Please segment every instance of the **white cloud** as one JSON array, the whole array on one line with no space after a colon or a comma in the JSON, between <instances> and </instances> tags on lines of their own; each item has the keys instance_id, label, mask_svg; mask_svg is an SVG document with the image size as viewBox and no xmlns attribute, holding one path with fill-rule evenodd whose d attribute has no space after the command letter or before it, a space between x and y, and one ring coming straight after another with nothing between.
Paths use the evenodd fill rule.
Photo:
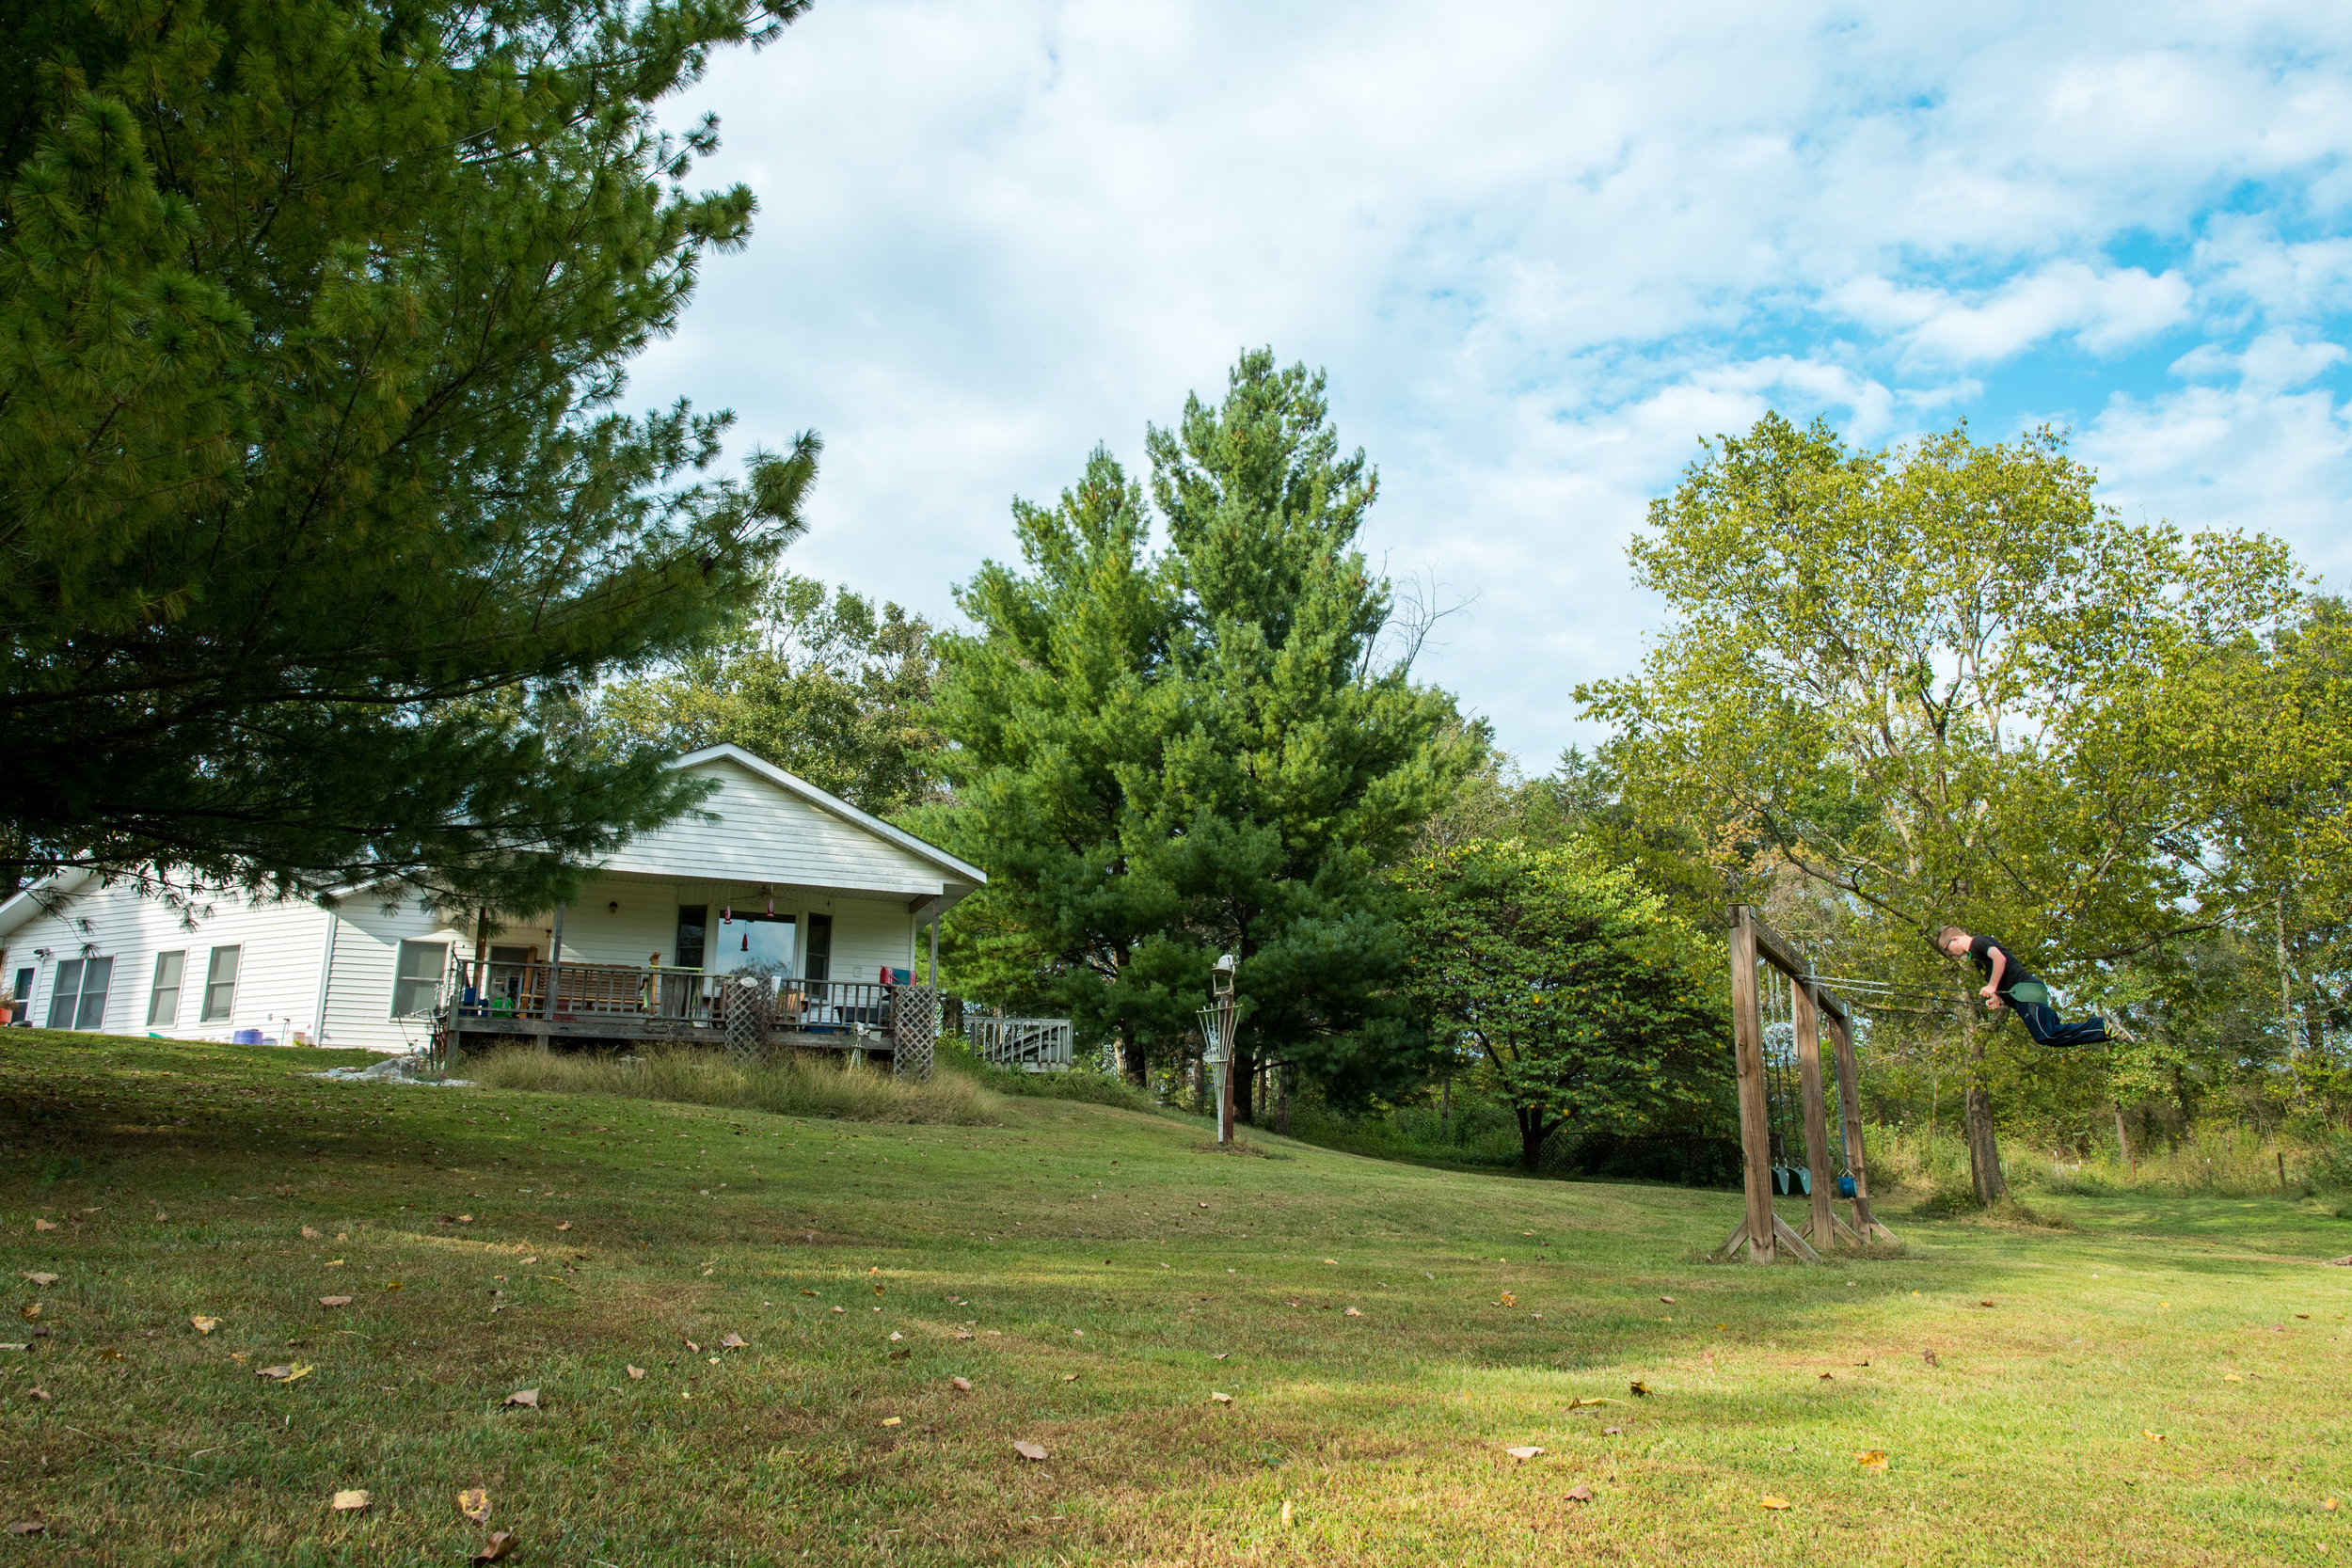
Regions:
<instances>
[{"instance_id":1,"label":"white cloud","mask_svg":"<svg viewBox=\"0 0 2352 1568\"><path fill-rule=\"evenodd\" d=\"M2097 411L2084 437L2117 492L2325 515L2347 496L2327 356L2352 304L2352 9L2282 5L1930 8L1693 5L1672 11L1513 0L1249 8L1229 0L832 0L761 55L725 57L682 112L720 111L726 149L707 175L749 181L763 205L750 251L714 261L680 332L646 358L639 396L734 405L749 440L819 427L829 452L796 566L947 614L947 584L1009 546L1006 499L1057 491L1098 438L1137 460L1145 420L1173 419L1188 388L1214 397L1237 348L1261 343L1329 369L1341 433L1381 464L1386 490L1365 546L1482 596L1430 666L1534 760L1578 734L1566 687L1628 666L1654 612L1627 585L1621 543L1708 433L1742 427L1773 404L1876 443L1966 412L1988 436L2015 427L2017 374Z\"/></svg>"}]
</instances>

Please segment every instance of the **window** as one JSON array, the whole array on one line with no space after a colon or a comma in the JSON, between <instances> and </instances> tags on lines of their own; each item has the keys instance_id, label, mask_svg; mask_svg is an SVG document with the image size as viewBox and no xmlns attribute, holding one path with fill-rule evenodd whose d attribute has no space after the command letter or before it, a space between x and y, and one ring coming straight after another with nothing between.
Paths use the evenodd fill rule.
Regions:
<instances>
[{"instance_id":1,"label":"window","mask_svg":"<svg viewBox=\"0 0 2352 1568\"><path fill-rule=\"evenodd\" d=\"M93 958L60 962L53 987L48 1024L51 1029L96 1030L102 1025L113 961L111 958Z\"/></svg>"},{"instance_id":2,"label":"window","mask_svg":"<svg viewBox=\"0 0 2352 1568\"><path fill-rule=\"evenodd\" d=\"M833 916L825 913L811 913L808 918L806 978L813 985L819 985L830 978L830 959L833 933Z\"/></svg>"},{"instance_id":3,"label":"window","mask_svg":"<svg viewBox=\"0 0 2352 1568\"><path fill-rule=\"evenodd\" d=\"M71 1029L77 1003L83 965L80 959L60 962L54 978L47 1024L52 1030Z\"/></svg>"},{"instance_id":4,"label":"window","mask_svg":"<svg viewBox=\"0 0 2352 1568\"><path fill-rule=\"evenodd\" d=\"M24 967L15 972L11 995L13 1000L19 1003L28 1003L31 997L38 971L33 967Z\"/></svg>"},{"instance_id":5,"label":"window","mask_svg":"<svg viewBox=\"0 0 2352 1568\"><path fill-rule=\"evenodd\" d=\"M392 996L391 1016L396 1018L419 1016L431 1012L437 1004L449 949L447 942L403 941L399 946Z\"/></svg>"},{"instance_id":6,"label":"window","mask_svg":"<svg viewBox=\"0 0 2352 1568\"><path fill-rule=\"evenodd\" d=\"M699 969L703 967L707 911L706 906L683 906L679 907L673 958L674 967L684 969Z\"/></svg>"},{"instance_id":7,"label":"window","mask_svg":"<svg viewBox=\"0 0 2352 1568\"><path fill-rule=\"evenodd\" d=\"M231 1018L241 960L241 946L232 945L213 948L210 953L199 1022L226 1022Z\"/></svg>"},{"instance_id":8,"label":"window","mask_svg":"<svg viewBox=\"0 0 2352 1568\"><path fill-rule=\"evenodd\" d=\"M152 984L147 1023L149 1028L168 1027L176 1022L184 960L184 951L174 951L158 954Z\"/></svg>"}]
</instances>

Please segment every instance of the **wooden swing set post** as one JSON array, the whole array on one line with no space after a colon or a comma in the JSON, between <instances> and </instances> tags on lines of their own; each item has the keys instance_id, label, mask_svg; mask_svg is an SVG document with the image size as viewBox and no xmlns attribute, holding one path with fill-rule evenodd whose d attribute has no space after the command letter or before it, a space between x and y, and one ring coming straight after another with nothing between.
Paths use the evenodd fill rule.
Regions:
<instances>
[{"instance_id":1,"label":"wooden swing set post","mask_svg":"<svg viewBox=\"0 0 2352 1568\"><path fill-rule=\"evenodd\" d=\"M1775 1260L1776 1241L1770 1161L1770 1128L1756 969L1758 947L1756 924L1750 908L1741 904L1731 909L1730 948L1733 1023L1746 1202L1745 1219L1720 1251L1734 1257L1741 1241L1747 1242L1751 1263L1769 1264Z\"/></svg>"}]
</instances>

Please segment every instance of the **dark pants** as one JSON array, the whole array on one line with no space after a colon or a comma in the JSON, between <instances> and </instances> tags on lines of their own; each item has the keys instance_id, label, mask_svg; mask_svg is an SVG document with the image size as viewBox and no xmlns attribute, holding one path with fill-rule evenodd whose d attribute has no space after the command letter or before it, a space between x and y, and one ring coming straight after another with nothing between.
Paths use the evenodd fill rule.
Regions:
<instances>
[{"instance_id":1,"label":"dark pants","mask_svg":"<svg viewBox=\"0 0 2352 1568\"><path fill-rule=\"evenodd\" d=\"M2039 1045L2062 1048L2106 1043L2109 1038L2102 1018L2093 1017L2070 1024L2062 1022L2057 1011L2047 1004L2010 998L2008 1003L2017 1014L2027 1034Z\"/></svg>"}]
</instances>

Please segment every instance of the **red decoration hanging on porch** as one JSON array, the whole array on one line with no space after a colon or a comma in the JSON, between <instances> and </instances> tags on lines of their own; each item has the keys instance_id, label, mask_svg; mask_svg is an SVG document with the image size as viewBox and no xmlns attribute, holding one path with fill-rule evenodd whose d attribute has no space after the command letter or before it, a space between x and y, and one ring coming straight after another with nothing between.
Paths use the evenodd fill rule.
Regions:
<instances>
[{"instance_id":1,"label":"red decoration hanging on porch","mask_svg":"<svg viewBox=\"0 0 2352 1568\"><path fill-rule=\"evenodd\" d=\"M741 951L748 952L748 934L746 931L741 940Z\"/></svg>"},{"instance_id":2,"label":"red decoration hanging on porch","mask_svg":"<svg viewBox=\"0 0 2352 1568\"><path fill-rule=\"evenodd\" d=\"M773 917L775 912L774 900L771 895L768 900L767 912L770 917Z\"/></svg>"},{"instance_id":3,"label":"red decoration hanging on porch","mask_svg":"<svg viewBox=\"0 0 2352 1568\"><path fill-rule=\"evenodd\" d=\"M722 925L731 925L731 904L723 905Z\"/></svg>"}]
</instances>

